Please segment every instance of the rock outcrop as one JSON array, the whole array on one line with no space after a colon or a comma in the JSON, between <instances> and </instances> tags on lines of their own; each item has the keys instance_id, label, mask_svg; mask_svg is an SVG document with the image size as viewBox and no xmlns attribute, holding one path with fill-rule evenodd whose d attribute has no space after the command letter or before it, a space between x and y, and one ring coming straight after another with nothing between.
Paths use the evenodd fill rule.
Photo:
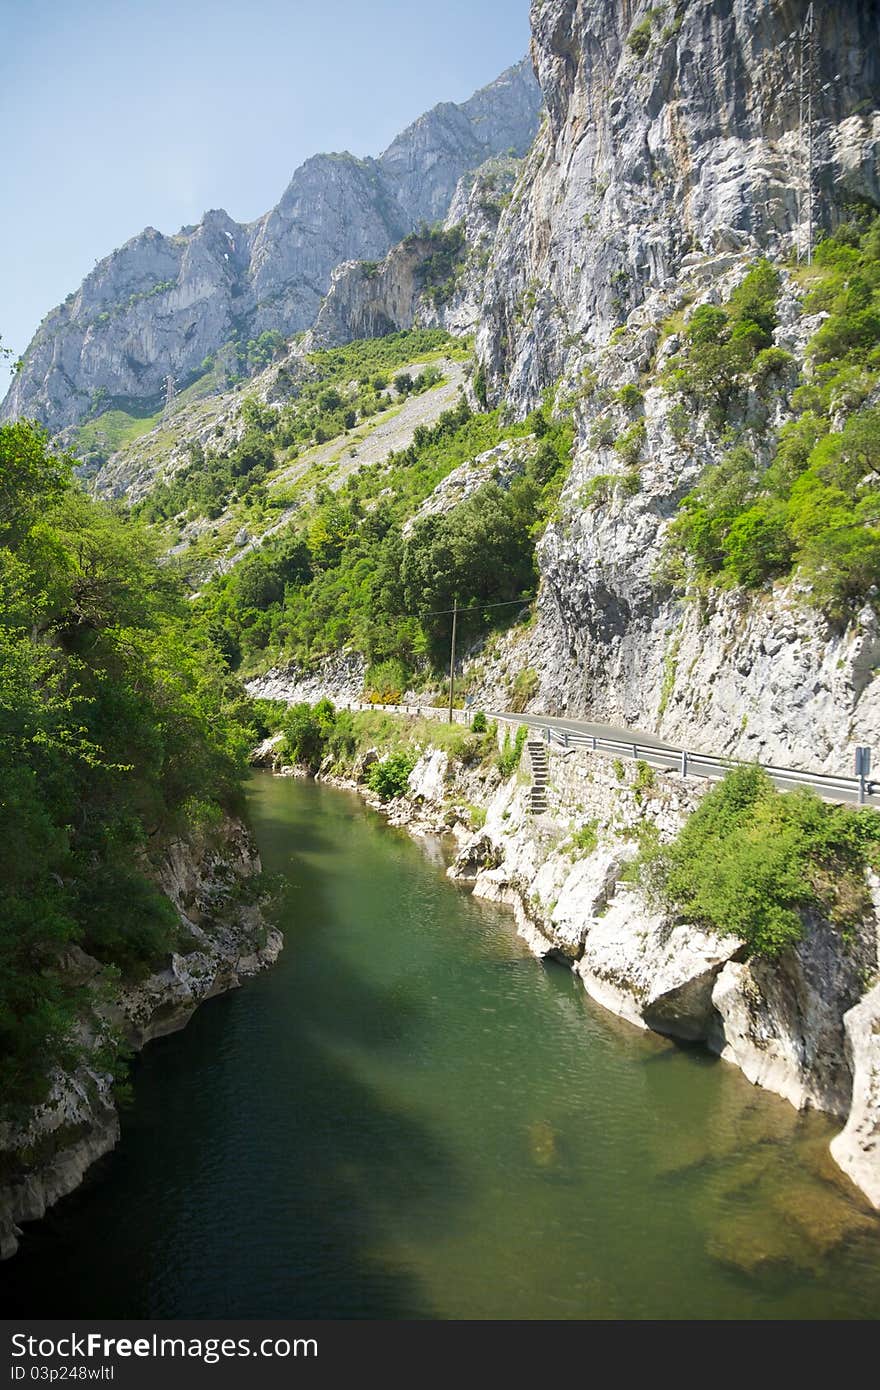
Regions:
<instances>
[{"instance_id":1,"label":"rock outcrop","mask_svg":"<svg viewBox=\"0 0 880 1390\"><path fill-rule=\"evenodd\" d=\"M152 876L177 909L185 946L173 954L165 967L136 984L107 984L102 966L78 948L70 948L67 968L93 990L93 1014L82 1022L82 1039L87 1052L109 1032L137 1050L151 1039L182 1029L202 1001L233 988L274 961L282 947L281 934L265 924L258 906L240 902L240 887L260 871L260 859L243 823L227 817L215 831L172 842L151 869ZM113 1097L113 1078L97 1063L84 1065L74 1074L57 1074L49 1097L25 1123L0 1125L0 1258L10 1257L17 1248L21 1224L43 1217L47 1209L78 1186L90 1166L114 1147L119 1137L119 1120Z\"/></svg>"},{"instance_id":2,"label":"rock outcrop","mask_svg":"<svg viewBox=\"0 0 880 1390\"><path fill-rule=\"evenodd\" d=\"M548 112L511 205L504 216L487 275L478 348L497 395L525 410L588 349L602 346L654 290L674 283L689 256L757 247L780 251L807 228L798 226L798 190L804 181L794 35L806 18L807 0L712 0L653 7L624 0L532 0L532 54ZM880 202L880 57L875 39L880 23L878 0L850 0L816 9L815 181L820 222L849 195Z\"/></svg>"},{"instance_id":3,"label":"rock outcrop","mask_svg":"<svg viewBox=\"0 0 880 1390\"><path fill-rule=\"evenodd\" d=\"M472 332L478 324L485 269L504 206L512 194L521 162L508 156L492 158L459 180L443 226L443 235L413 233L391 249L381 262L355 261L339 265L331 277L330 288L306 341L309 347L331 347L359 338L376 337L417 326L440 327L457 334ZM440 279L437 274L437 251L442 251L449 262Z\"/></svg>"},{"instance_id":4,"label":"rock outcrop","mask_svg":"<svg viewBox=\"0 0 880 1390\"><path fill-rule=\"evenodd\" d=\"M246 682L246 689L253 698L283 701L288 704L303 702L313 703L326 695L341 702L360 700L363 694L366 660L359 652L341 651L322 661L315 670L304 671L293 662L283 668L272 668L264 674Z\"/></svg>"},{"instance_id":5,"label":"rock outcrop","mask_svg":"<svg viewBox=\"0 0 880 1390\"><path fill-rule=\"evenodd\" d=\"M847 1040L847 1054L853 1074L852 1102L845 1128L831 1143L831 1153L841 1167L866 1194L876 1207L880 1207L880 984L876 984L844 1017Z\"/></svg>"},{"instance_id":6,"label":"rock outcrop","mask_svg":"<svg viewBox=\"0 0 880 1390\"><path fill-rule=\"evenodd\" d=\"M150 227L100 262L75 293L46 316L32 341L0 411L0 420L35 415L54 433L115 405L142 415L159 407L168 374L184 387L205 372L212 357L224 353L233 375L242 368L234 342L242 345L270 329L291 336L312 324L335 267L345 261L380 258L409 231L444 218L461 176L499 153L525 154L536 131L540 94L529 63L524 60L462 104L443 103L409 126L378 159L357 159L348 153L317 155L298 168L277 206L252 224L237 224L222 209L206 213L201 223L167 236Z\"/></svg>"},{"instance_id":7,"label":"rock outcrop","mask_svg":"<svg viewBox=\"0 0 880 1390\"><path fill-rule=\"evenodd\" d=\"M690 409L685 429L661 380L688 317L700 303L722 304L761 253L777 261L782 281L774 343L793 357L794 366L750 393L736 426L760 463L769 463L780 427L794 415L792 388L819 320L804 310L802 287L781 258L807 235L796 196L803 180L791 37L804 21L807 4L715 0L663 9L587 0L538 0L532 5L533 53L548 113L498 230L486 276L476 346L492 399L523 416L553 383L572 406L578 430L573 462L556 513L537 548L542 582L536 620L474 669L472 687L483 702L504 709L509 672L532 667L538 680L529 708L651 729L684 746L838 773L851 772L852 745L880 740L880 628L870 604L842 631L817 614L796 582L755 597L740 590L715 590L699 602L684 602L662 578L665 532L683 497L729 446L700 410ZM852 2L816 11L818 67L814 133L816 216L824 227L843 216L848 197L880 203L880 58L868 36L880 27L880 5Z\"/></svg>"}]
</instances>

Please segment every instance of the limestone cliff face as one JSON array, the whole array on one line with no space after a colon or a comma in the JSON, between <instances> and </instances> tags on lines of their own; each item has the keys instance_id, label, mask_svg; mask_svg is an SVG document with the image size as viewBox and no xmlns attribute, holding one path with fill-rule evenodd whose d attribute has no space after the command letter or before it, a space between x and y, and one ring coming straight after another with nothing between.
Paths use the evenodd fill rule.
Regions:
<instances>
[{"instance_id":1,"label":"limestone cliff face","mask_svg":"<svg viewBox=\"0 0 880 1390\"><path fill-rule=\"evenodd\" d=\"M805 182L799 141L795 49L789 37L805 20L807 0L698 0L653 8L626 0L532 0L532 54L548 111L517 195L505 216L488 275L478 348L499 392L523 411L584 349L600 346L652 290L676 279L687 255L750 243L770 250L790 244L797 221L797 189ZM848 0L835 6L816 6L817 83L815 171L818 219L828 221L831 192L880 200L880 54L876 40L880 18L878 0Z\"/></svg>"},{"instance_id":2,"label":"limestone cliff face","mask_svg":"<svg viewBox=\"0 0 880 1390\"><path fill-rule=\"evenodd\" d=\"M186 949L173 953L166 965L136 984L107 983L102 966L77 947L70 948L65 966L78 981L94 991L94 1013L80 1024L86 1050L109 1030L132 1048L184 1027L201 1001L233 988L274 961L282 947L281 933L267 927L257 906L241 903L238 889L261 869L258 853L243 823L228 817L214 832L173 841L150 867L151 875L176 908L187 939ZM118 1143L120 1128L112 1090L113 1079L97 1060L72 1074L58 1073L48 1100L22 1124L0 1124L0 1260L17 1250L20 1224L42 1217L48 1208L79 1185L89 1167Z\"/></svg>"},{"instance_id":3,"label":"limestone cliff face","mask_svg":"<svg viewBox=\"0 0 880 1390\"><path fill-rule=\"evenodd\" d=\"M493 157L459 179L444 221L444 232L458 235L461 244L453 256L447 281L432 282L432 262L441 240L429 235L411 234L392 248L380 263L355 261L341 263L332 274L330 288L307 338L307 346L331 347L359 338L371 338L417 326L440 327L457 334L474 331L479 320L485 270L504 206L516 182L522 162L509 156Z\"/></svg>"},{"instance_id":4,"label":"limestone cliff face","mask_svg":"<svg viewBox=\"0 0 880 1390\"><path fill-rule=\"evenodd\" d=\"M501 650L511 672L532 665L541 683L531 708L650 728L690 747L848 772L853 744L880 739L880 689L871 676L880 661L880 627L870 605L843 632L825 623L794 584L759 596L717 591L702 604L684 602L657 578L666 528L683 497L727 446L697 410L683 436L669 420L674 400L660 383L663 367L679 345L676 328L699 303L724 303L757 255L766 254L780 266L782 282L775 342L803 366L807 342L819 323L804 311L802 291L782 260L806 229L797 223L798 187L803 184L792 35L803 22L807 5L753 0L706 0L667 8L660 17L642 6L586 0L536 0L532 7L533 51L548 113L499 228L486 278L477 346L493 396L521 415L556 381L574 405L578 433L573 465L555 517L538 547L542 580L538 624ZM880 64L876 42L880 5L852 2L817 9L818 90L815 129L817 219L828 226L851 196L880 203ZM766 426L747 435L756 456L769 463L778 430L791 416L795 373L783 373L745 404L740 426L762 411ZM504 708L508 677L496 660L477 672L483 699ZM632 426L644 431L627 492L615 443ZM624 385L638 388L643 403L629 410L614 399Z\"/></svg>"},{"instance_id":5,"label":"limestone cliff face","mask_svg":"<svg viewBox=\"0 0 880 1390\"><path fill-rule=\"evenodd\" d=\"M525 154L535 133L540 94L529 64L525 60L461 105L445 103L418 119L377 159L359 160L348 154L317 155L298 169L277 206L253 224L237 224L223 211L208 212L200 224L167 237L151 227L100 262L75 293L46 317L24 355L24 364L0 410L0 417L37 416L53 433L111 405L157 406L169 373L183 386L200 374L204 360L235 338L242 343L272 328L289 336L311 325L334 268L344 260L378 259L415 226L444 217L461 176L496 153Z\"/></svg>"}]
</instances>

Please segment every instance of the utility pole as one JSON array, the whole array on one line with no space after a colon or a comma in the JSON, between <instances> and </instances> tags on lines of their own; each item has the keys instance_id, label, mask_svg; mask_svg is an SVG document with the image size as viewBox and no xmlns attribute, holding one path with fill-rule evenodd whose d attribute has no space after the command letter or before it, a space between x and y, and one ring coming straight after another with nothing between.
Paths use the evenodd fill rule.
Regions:
<instances>
[{"instance_id":1,"label":"utility pole","mask_svg":"<svg viewBox=\"0 0 880 1390\"><path fill-rule=\"evenodd\" d=\"M449 704L448 721L451 725L453 721L454 693L454 684L457 622L458 601L457 596L454 600L451 642L450 672L449 693Z\"/></svg>"}]
</instances>

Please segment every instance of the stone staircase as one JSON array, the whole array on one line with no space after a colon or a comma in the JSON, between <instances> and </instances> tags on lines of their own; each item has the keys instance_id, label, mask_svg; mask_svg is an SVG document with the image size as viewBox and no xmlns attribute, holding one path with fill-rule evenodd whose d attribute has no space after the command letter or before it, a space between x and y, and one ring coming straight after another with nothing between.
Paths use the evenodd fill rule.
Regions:
<instances>
[{"instance_id":1,"label":"stone staircase","mask_svg":"<svg viewBox=\"0 0 880 1390\"><path fill-rule=\"evenodd\" d=\"M532 782L529 795L529 811L534 815L545 813L547 808L548 759L546 746L541 740L528 740L527 746L532 772Z\"/></svg>"}]
</instances>

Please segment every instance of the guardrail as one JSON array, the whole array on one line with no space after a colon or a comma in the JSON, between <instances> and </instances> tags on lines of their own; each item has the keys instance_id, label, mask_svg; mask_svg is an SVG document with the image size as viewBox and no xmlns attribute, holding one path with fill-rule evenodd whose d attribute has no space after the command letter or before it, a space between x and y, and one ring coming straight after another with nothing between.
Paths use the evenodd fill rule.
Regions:
<instances>
[{"instance_id":1,"label":"guardrail","mask_svg":"<svg viewBox=\"0 0 880 1390\"><path fill-rule=\"evenodd\" d=\"M644 745L635 741L610 739L580 731L541 724L539 718L518 721L540 731L546 742L559 744L563 748L587 747L594 751L645 762L652 766L693 776L706 777L721 776L730 768L750 765L741 760L698 753L661 744ZM861 804L875 795L875 784L864 778L819 773L780 767L770 764L759 764L774 782L806 786L818 791L824 789L831 800L835 792L852 797ZM492 717L506 718L493 712Z\"/></svg>"},{"instance_id":2,"label":"guardrail","mask_svg":"<svg viewBox=\"0 0 880 1390\"><path fill-rule=\"evenodd\" d=\"M415 718L424 717L445 722L448 718L448 707L400 705L388 703L349 700L338 702L340 706L352 711L374 711L395 713ZM468 709L453 708L453 721L466 725L470 723L475 711Z\"/></svg>"},{"instance_id":3,"label":"guardrail","mask_svg":"<svg viewBox=\"0 0 880 1390\"><path fill-rule=\"evenodd\" d=\"M557 744L564 749L581 747L623 758L643 761L656 768L704 778L721 777L729 768L749 765L742 760L714 756L662 744L641 744L636 740L620 740L607 738L575 729L542 724L540 716L516 715L486 709L487 716L514 726L521 725L540 732L545 742ZM832 800L854 800L861 804L878 796L877 785L865 777L849 777L760 764L774 782L783 786L805 786ZM346 707L351 710L388 712L415 717L448 719L448 707L395 705L362 701L348 701ZM453 718L456 723L470 724L474 711L467 709L453 709Z\"/></svg>"}]
</instances>

